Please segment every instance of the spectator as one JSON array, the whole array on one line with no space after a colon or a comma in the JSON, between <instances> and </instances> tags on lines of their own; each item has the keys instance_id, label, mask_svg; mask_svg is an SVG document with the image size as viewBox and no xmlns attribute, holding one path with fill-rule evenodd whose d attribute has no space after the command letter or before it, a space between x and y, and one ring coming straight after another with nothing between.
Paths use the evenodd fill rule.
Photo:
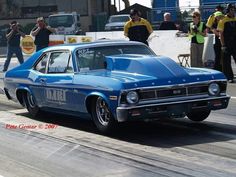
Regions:
<instances>
[{"instance_id":1,"label":"spectator","mask_svg":"<svg viewBox=\"0 0 236 177\"><path fill-rule=\"evenodd\" d=\"M171 20L171 13L167 12L162 16L164 16L164 20L160 25L159 30L177 30L177 28L174 22L172 21Z\"/></svg>"},{"instance_id":2,"label":"spectator","mask_svg":"<svg viewBox=\"0 0 236 177\"><path fill-rule=\"evenodd\" d=\"M22 64L24 61L21 48L20 45L20 40L21 36L24 37L25 37L25 33L20 29L19 25L16 21L12 21L10 24L10 28L8 29L6 34L7 42L7 57L4 64L3 72L7 71L11 59L13 54L15 53L16 57L17 57L20 64Z\"/></svg>"},{"instance_id":3,"label":"spectator","mask_svg":"<svg viewBox=\"0 0 236 177\"><path fill-rule=\"evenodd\" d=\"M202 58L204 43L204 38L206 35L206 27L205 23L201 22L201 16L199 12L197 11L196 10L193 14L193 21L194 22L190 23L189 31L189 35L191 39L191 46L190 50L191 66L194 67L203 67L203 63Z\"/></svg>"},{"instance_id":4,"label":"spectator","mask_svg":"<svg viewBox=\"0 0 236 177\"><path fill-rule=\"evenodd\" d=\"M214 13L211 15L210 16L207 21L206 25L209 30L210 34L212 31L211 30L213 23L214 25L215 19L215 13ZM220 5L218 5L217 7L216 5L215 12L219 12L223 13L224 8Z\"/></svg>"},{"instance_id":5,"label":"spectator","mask_svg":"<svg viewBox=\"0 0 236 177\"><path fill-rule=\"evenodd\" d=\"M220 20L224 17L223 13L219 11L218 11L214 13L214 21L210 28L212 33L215 35L214 47L215 57L214 69L221 71L222 71L221 60L221 44L219 36L220 34L218 30L217 29L218 24Z\"/></svg>"},{"instance_id":6,"label":"spectator","mask_svg":"<svg viewBox=\"0 0 236 177\"><path fill-rule=\"evenodd\" d=\"M147 46L148 44L147 40L150 35L153 31L153 30L149 22L146 20L140 17L141 15L140 11L139 11L135 9L131 9L130 14L131 19L127 22L126 23L124 27L124 35L130 39L130 41L137 41L145 43Z\"/></svg>"},{"instance_id":7,"label":"spectator","mask_svg":"<svg viewBox=\"0 0 236 177\"><path fill-rule=\"evenodd\" d=\"M235 10L235 6L232 4L228 4L226 10L226 16L221 20L220 21L217 28L220 32L220 39L222 47L221 47L223 54L222 60L222 64L223 68L222 69L229 82L233 83L234 81L234 76L231 64L231 57L232 55L236 63L236 23Z\"/></svg>"},{"instance_id":8,"label":"spectator","mask_svg":"<svg viewBox=\"0 0 236 177\"><path fill-rule=\"evenodd\" d=\"M39 17L38 19L37 17L37 22L36 26L32 29L31 34L31 35L35 37L35 41L34 42L36 46L36 51L38 51L46 47L48 47L49 41L49 35L55 32L55 29L54 29L49 26L47 26L45 22L43 17Z\"/></svg>"}]
</instances>

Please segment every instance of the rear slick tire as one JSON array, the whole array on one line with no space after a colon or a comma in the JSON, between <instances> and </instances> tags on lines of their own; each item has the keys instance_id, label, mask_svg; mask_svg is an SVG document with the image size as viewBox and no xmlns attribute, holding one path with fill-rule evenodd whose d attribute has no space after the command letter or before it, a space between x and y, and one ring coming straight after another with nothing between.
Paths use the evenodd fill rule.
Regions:
<instances>
[{"instance_id":1,"label":"rear slick tire","mask_svg":"<svg viewBox=\"0 0 236 177\"><path fill-rule=\"evenodd\" d=\"M33 118L35 118L40 115L41 111L37 105L35 100L32 94L28 92L27 91L24 95L24 98L23 96L25 104L28 111Z\"/></svg>"}]
</instances>

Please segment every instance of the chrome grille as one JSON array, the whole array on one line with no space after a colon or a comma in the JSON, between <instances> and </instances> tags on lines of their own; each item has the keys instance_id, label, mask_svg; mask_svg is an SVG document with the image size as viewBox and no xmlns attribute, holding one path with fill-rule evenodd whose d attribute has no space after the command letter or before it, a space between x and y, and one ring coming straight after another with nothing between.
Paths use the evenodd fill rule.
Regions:
<instances>
[{"instance_id":1,"label":"chrome grille","mask_svg":"<svg viewBox=\"0 0 236 177\"><path fill-rule=\"evenodd\" d=\"M208 85L193 85L195 86L189 85L191 86L182 87L166 88L156 89L140 90L139 93L140 100L146 100L161 99L177 97L190 96L202 94L208 94Z\"/></svg>"}]
</instances>

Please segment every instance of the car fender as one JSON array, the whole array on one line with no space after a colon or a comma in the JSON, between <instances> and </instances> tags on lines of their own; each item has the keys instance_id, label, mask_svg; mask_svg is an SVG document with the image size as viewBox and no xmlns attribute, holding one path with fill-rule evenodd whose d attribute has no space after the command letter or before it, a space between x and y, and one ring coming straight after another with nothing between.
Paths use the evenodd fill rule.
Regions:
<instances>
[{"instance_id":1,"label":"car fender","mask_svg":"<svg viewBox=\"0 0 236 177\"><path fill-rule=\"evenodd\" d=\"M22 106L25 106L23 98L21 94L19 93L22 92L30 92L28 93L32 94L32 92L28 87L24 86L20 86L18 87L17 87L15 92L16 94L17 99Z\"/></svg>"},{"instance_id":2,"label":"car fender","mask_svg":"<svg viewBox=\"0 0 236 177\"><path fill-rule=\"evenodd\" d=\"M91 113L91 107L89 107L89 103L91 103L92 99L95 97L101 97L105 100L108 105L109 108L110 106L110 102L106 95L100 92L99 92L95 91L97 92L92 92L87 95L85 99L85 103L88 113Z\"/></svg>"}]
</instances>

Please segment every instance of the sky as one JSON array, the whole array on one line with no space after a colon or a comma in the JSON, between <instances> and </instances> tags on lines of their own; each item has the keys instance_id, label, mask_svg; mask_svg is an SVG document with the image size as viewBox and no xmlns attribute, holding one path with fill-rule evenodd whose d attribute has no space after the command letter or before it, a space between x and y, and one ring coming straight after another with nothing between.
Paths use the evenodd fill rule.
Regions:
<instances>
[{"instance_id":1,"label":"sky","mask_svg":"<svg viewBox=\"0 0 236 177\"><path fill-rule=\"evenodd\" d=\"M199 0L179 0L179 5L182 6L190 6L188 5L194 6L198 6L199 4ZM130 0L130 4L132 5L133 4L138 3L145 6L150 7L151 7L151 0ZM123 0L120 0L121 4L121 9L125 8L124 7L124 5L122 1ZM116 0L117 2L119 1L117 0Z\"/></svg>"}]
</instances>

